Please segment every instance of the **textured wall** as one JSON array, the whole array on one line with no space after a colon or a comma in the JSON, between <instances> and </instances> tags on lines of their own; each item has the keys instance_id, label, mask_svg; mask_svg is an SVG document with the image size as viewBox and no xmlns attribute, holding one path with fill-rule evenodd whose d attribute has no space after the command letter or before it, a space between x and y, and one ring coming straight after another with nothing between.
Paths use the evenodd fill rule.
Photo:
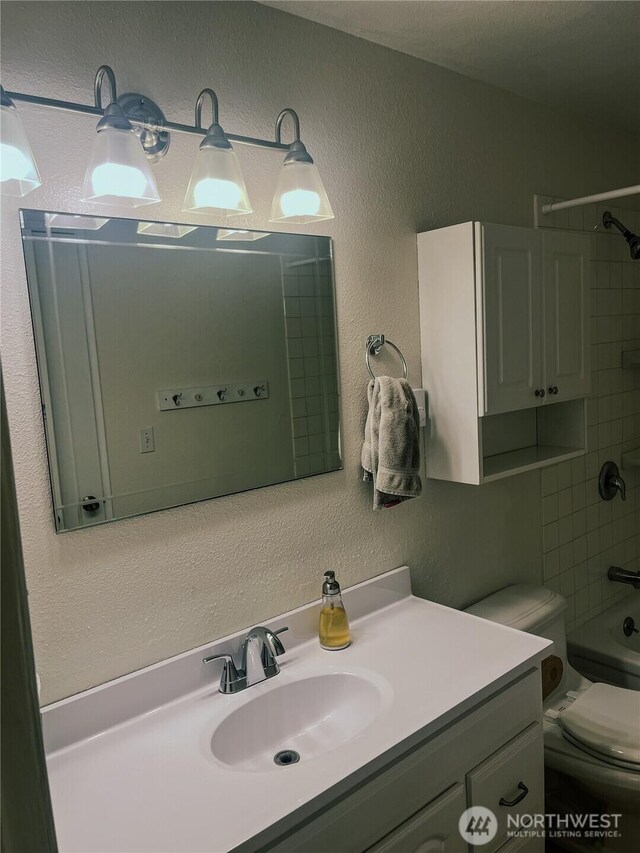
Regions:
<instances>
[{"instance_id":1,"label":"textured wall","mask_svg":"<svg viewBox=\"0 0 640 853\"><path fill-rule=\"evenodd\" d=\"M277 111L287 104L300 110L303 135L324 176L336 218L313 229L334 238L345 467L344 471L60 536L53 531L35 365L16 204L2 205L2 353L38 667L43 679L43 700L51 701L310 600L318 594L322 569L332 567L348 585L407 561L413 568L418 593L452 605L463 605L512 580L541 580L540 477L536 472L481 488L429 482L422 499L374 515L369 491L360 481L358 465L365 399L364 338L371 332L384 332L404 350L414 384L420 384L416 231L474 218L532 226L533 192L572 196L631 183L637 150L631 139L615 137L616 158L602 155L602 129L406 56L271 9L247 3L4 3L2 9L3 82L7 88L90 102L95 68L102 61L113 65L122 91L139 90L160 102L169 118L191 122L193 100L203 86L215 86L221 101L221 124L234 132L270 136ZM46 184L26 198L26 206L87 212L95 209L78 201L93 129L93 120L31 108L22 110ZM194 140L175 136L168 156L154 169L163 201L148 212L156 218L186 220L180 209L194 152ZM265 228L280 155L253 149L239 151L256 213L243 219L249 227Z\"/></svg>"}]
</instances>

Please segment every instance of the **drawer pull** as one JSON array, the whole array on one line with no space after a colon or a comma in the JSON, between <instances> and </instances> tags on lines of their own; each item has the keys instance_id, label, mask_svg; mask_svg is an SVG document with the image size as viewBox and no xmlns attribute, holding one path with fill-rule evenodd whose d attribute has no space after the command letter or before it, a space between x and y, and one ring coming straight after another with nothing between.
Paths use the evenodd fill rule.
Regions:
<instances>
[{"instance_id":1,"label":"drawer pull","mask_svg":"<svg viewBox=\"0 0 640 853\"><path fill-rule=\"evenodd\" d=\"M529 790L525 784L522 781L518 783L518 788L521 792L512 800L506 800L504 797L500 798L499 803L500 806L513 807L522 802L529 792Z\"/></svg>"}]
</instances>

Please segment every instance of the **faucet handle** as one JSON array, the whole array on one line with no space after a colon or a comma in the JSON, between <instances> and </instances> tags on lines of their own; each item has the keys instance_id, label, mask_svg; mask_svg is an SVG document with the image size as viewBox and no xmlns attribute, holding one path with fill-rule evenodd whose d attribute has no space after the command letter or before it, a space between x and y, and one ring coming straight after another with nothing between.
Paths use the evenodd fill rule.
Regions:
<instances>
[{"instance_id":1,"label":"faucet handle","mask_svg":"<svg viewBox=\"0 0 640 853\"><path fill-rule=\"evenodd\" d=\"M275 658L285 653L285 648L277 635L283 633L288 630L288 627L284 627L276 631L266 628L261 630L262 645L260 655L261 662L266 678L271 677L279 673L279 666Z\"/></svg>"},{"instance_id":2,"label":"faucet handle","mask_svg":"<svg viewBox=\"0 0 640 853\"><path fill-rule=\"evenodd\" d=\"M626 501L626 484L624 480L621 476L615 476L610 480L613 484L618 490L620 493L622 501Z\"/></svg>"},{"instance_id":3,"label":"faucet handle","mask_svg":"<svg viewBox=\"0 0 640 853\"><path fill-rule=\"evenodd\" d=\"M287 631L289 627L284 627L273 632L269 629L265 630L261 652L261 661L266 673L273 671L275 675L279 669L275 658L285 653L286 649L280 640L277 635Z\"/></svg>"},{"instance_id":4,"label":"faucet handle","mask_svg":"<svg viewBox=\"0 0 640 853\"><path fill-rule=\"evenodd\" d=\"M285 648L277 635L281 634L289 630L288 625L272 632L270 630L267 634L267 639L271 647L272 653L276 656L278 656L285 653Z\"/></svg>"},{"instance_id":5,"label":"faucet handle","mask_svg":"<svg viewBox=\"0 0 640 853\"><path fill-rule=\"evenodd\" d=\"M203 658L203 663L207 664L217 660L224 660L225 662L220 680L219 688L219 692L225 694L235 693L246 687L246 678L244 673L239 673L235 665L232 655L224 653Z\"/></svg>"},{"instance_id":6,"label":"faucet handle","mask_svg":"<svg viewBox=\"0 0 640 853\"><path fill-rule=\"evenodd\" d=\"M612 500L619 491L623 501L626 500L626 485L615 462L611 461L607 461L603 465L600 471L598 485L599 493L601 498L606 501Z\"/></svg>"}]
</instances>

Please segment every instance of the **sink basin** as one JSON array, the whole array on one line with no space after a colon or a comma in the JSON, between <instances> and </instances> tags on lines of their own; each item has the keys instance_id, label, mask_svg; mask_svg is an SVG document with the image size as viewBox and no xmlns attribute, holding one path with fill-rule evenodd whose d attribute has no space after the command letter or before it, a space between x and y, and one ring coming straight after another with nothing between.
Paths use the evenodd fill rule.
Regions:
<instances>
[{"instance_id":1,"label":"sink basin","mask_svg":"<svg viewBox=\"0 0 640 853\"><path fill-rule=\"evenodd\" d=\"M215 758L234 769L252 771L278 770L283 773L287 767L306 762L335 749L361 732L375 719L383 705L383 695L379 687L366 677L349 673L328 673L287 682L257 696L231 712L215 729L211 741L211 749ZM281 768L273 759L280 752L285 752Z\"/></svg>"}]
</instances>

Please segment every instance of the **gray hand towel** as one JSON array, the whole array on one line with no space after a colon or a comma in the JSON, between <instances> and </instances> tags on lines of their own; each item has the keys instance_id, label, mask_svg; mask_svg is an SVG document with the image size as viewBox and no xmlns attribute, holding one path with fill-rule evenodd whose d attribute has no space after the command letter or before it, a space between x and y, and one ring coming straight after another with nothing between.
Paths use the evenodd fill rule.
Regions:
<instances>
[{"instance_id":1,"label":"gray hand towel","mask_svg":"<svg viewBox=\"0 0 640 853\"><path fill-rule=\"evenodd\" d=\"M415 398L409 383L404 379L381 376L370 382L368 388L369 408L365 428L365 435L361 458L365 482L372 482L374 490L373 509L389 508L411 498L419 497L421 493L419 415Z\"/></svg>"}]
</instances>

